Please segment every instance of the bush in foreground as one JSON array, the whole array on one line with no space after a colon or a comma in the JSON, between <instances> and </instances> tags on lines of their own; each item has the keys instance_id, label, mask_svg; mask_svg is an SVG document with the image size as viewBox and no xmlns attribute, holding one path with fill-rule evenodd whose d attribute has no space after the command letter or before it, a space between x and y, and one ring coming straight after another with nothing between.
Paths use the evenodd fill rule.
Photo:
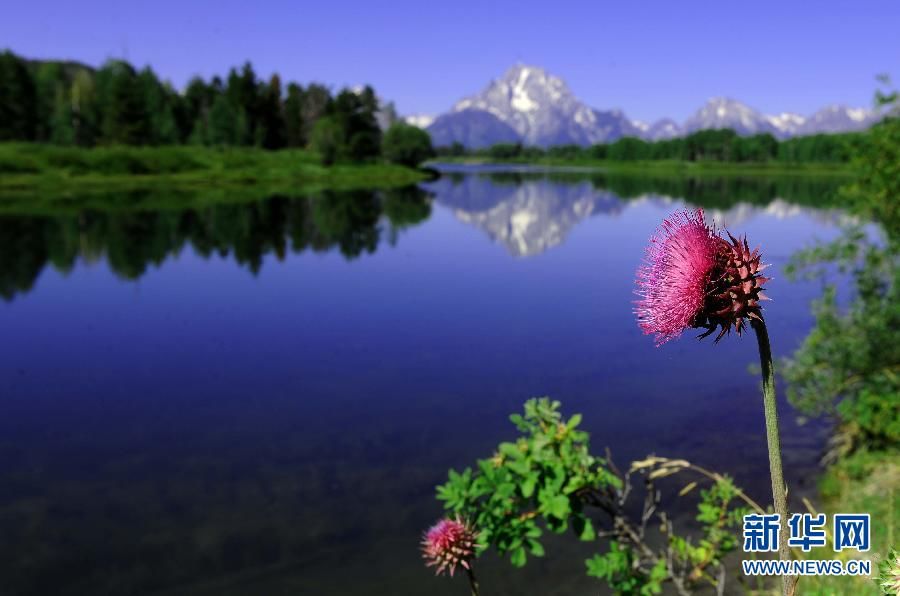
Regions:
<instances>
[{"instance_id":1,"label":"bush in foreground","mask_svg":"<svg viewBox=\"0 0 900 596\"><path fill-rule=\"evenodd\" d=\"M528 558L544 556L544 546L541 539L546 530L561 534L570 529L579 540L592 542L606 536L609 548L584 562L587 575L603 580L617 593L657 594L668 584L684 595L710 585L722 591L725 581L724 555L737 547L737 529L744 513L763 510L738 489L729 478L684 461L652 456L633 463L624 474L606 457L591 455L588 433L578 429L582 417L578 413L565 420L558 402L543 398L526 401L523 413L509 417L521 435L513 442L501 442L493 455L460 472L450 471L448 481L437 488L437 497L443 502L449 519L465 524L466 532L477 533L474 557L466 549L464 562L473 594L479 592L474 573L475 557L491 548L508 556L515 567L525 566ZM671 517L659 508L663 479L675 475L692 477L677 495L699 494L697 519L702 530L690 538L676 533ZM643 507L634 504L633 499L643 500ZM694 492L702 483L708 486ZM433 561L426 550L426 561Z\"/></svg>"}]
</instances>

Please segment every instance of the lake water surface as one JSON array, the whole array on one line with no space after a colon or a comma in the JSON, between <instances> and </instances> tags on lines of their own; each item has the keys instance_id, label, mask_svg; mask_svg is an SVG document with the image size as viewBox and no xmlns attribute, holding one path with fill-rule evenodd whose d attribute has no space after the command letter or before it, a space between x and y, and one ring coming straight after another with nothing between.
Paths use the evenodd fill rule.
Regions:
<instances>
[{"instance_id":1,"label":"lake water surface","mask_svg":"<svg viewBox=\"0 0 900 596\"><path fill-rule=\"evenodd\" d=\"M63 198L39 209L7 208L0 217L0 526L0 592L10 595L241 594L466 594L464 579L435 578L420 562L420 532L442 514L433 492L451 467L463 468L515 435L507 416L533 395L561 399L565 412L582 412L596 451L608 445L620 466L649 453L681 457L732 475L760 502L768 498L768 471L758 381L747 369L757 356L752 338L697 342L690 336L658 348L637 329L632 311L634 275L648 237L665 216L684 206L703 205L708 217L764 247L764 260L775 265L766 312L776 356L788 355L812 326L809 302L821 292L819 285L787 281L780 270L791 253L816 239L834 238L843 215L821 206L835 183L804 179L680 180L462 168L416 189L209 201L157 191L117 198ZM601 586L584 576L584 558L596 545L575 545L568 540L548 543L548 557L519 570L491 557L482 566L486 594L597 593ZM781 405L786 469L794 496L812 493L826 428L800 423L785 402Z\"/></svg>"}]
</instances>

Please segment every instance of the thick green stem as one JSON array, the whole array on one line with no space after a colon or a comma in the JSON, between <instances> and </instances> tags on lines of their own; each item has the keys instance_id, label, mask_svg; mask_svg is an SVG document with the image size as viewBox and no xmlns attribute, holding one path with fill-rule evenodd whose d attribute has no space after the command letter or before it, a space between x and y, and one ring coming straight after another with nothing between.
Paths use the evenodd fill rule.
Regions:
<instances>
[{"instance_id":1,"label":"thick green stem","mask_svg":"<svg viewBox=\"0 0 900 596\"><path fill-rule=\"evenodd\" d=\"M767 330L763 320L752 320L752 326L757 336L762 372L763 398L771 479L775 513L780 514L780 529L779 558L784 561L790 560L788 517L786 494L786 486L783 474L777 412L777 405L773 362ZM792 577L785 575L782 579L782 592L787 596L793 592L794 582Z\"/></svg>"}]
</instances>

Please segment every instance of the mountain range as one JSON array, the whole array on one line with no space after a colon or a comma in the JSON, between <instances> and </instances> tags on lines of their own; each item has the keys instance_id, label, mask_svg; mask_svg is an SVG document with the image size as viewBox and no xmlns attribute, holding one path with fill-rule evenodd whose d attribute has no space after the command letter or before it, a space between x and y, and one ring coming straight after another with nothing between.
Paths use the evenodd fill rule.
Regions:
<instances>
[{"instance_id":1,"label":"mountain range","mask_svg":"<svg viewBox=\"0 0 900 596\"><path fill-rule=\"evenodd\" d=\"M681 125L668 117L650 124L630 119L619 109L602 110L593 108L576 98L563 80L539 67L517 64L491 83L481 92L458 101L450 111L435 118L420 115L407 117L406 122L425 128L430 134L435 145L444 146L457 142L469 148L482 148L496 143L514 142L543 147L564 144L588 145L613 141L624 136L632 136L650 140L658 140L682 136L703 129L730 128L742 135L769 133L781 139L819 133L844 132L863 129L877 121L877 113L871 110L834 105L822 109L809 116L792 113L766 115L736 100L723 97L712 98Z\"/></svg>"}]
</instances>

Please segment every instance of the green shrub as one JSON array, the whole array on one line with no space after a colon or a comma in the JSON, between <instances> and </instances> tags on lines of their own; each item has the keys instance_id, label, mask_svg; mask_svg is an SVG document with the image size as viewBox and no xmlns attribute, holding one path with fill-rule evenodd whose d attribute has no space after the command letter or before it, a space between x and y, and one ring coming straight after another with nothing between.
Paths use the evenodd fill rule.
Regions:
<instances>
[{"instance_id":1,"label":"green shrub","mask_svg":"<svg viewBox=\"0 0 900 596\"><path fill-rule=\"evenodd\" d=\"M558 401L542 398L526 401L523 415L515 414L509 417L521 435L513 441L500 443L493 455L460 472L450 470L447 482L437 488L437 496L451 516L466 520L478 534L478 555L490 548L507 555L514 566L524 567L529 557L543 557L545 550L541 539L546 529L560 534L570 530L581 541L594 542L601 533L611 538L609 549L586 560L586 574L604 580L617 593L658 594L667 581L678 585L684 594L708 581L724 590L724 555L737 547L737 531L749 504L758 512L763 511L740 491L729 478L698 467L686 461L652 456L632 464L626 473L619 471L608 459L590 454L589 433L579 429L582 417L578 413L565 420ZM661 495L658 483L675 474L693 474L710 485L700 490L696 518L703 531L690 539L675 533L670 517L660 509ZM627 502L637 486L643 487L644 507ZM700 484L696 480L681 488L680 498L691 492Z\"/></svg>"},{"instance_id":2,"label":"green shrub","mask_svg":"<svg viewBox=\"0 0 900 596\"><path fill-rule=\"evenodd\" d=\"M384 156L389 162L411 167L417 167L423 162L435 156L430 136L427 132L417 127L401 123L397 123L390 127L383 137L382 151Z\"/></svg>"},{"instance_id":3,"label":"green shrub","mask_svg":"<svg viewBox=\"0 0 900 596\"><path fill-rule=\"evenodd\" d=\"M862 230L851 230L838 240L797 253L791 260L787 272L792 277L802 272L813 278L825 278L834 267L851 273L854 290L852 299L845 308L839 303L837 286L833 283L827 285L822 298L814 303L815 325L798 350L784 363L783 372L788 382L788 398L799 410L810 415L832 415L839 419L839 449L843 452L861 447L881 448L900 445L900 344L897 340L897 330L900 325L900 260L893 245L884 246L867 238Z\"/></svg>"}]
</instances>

